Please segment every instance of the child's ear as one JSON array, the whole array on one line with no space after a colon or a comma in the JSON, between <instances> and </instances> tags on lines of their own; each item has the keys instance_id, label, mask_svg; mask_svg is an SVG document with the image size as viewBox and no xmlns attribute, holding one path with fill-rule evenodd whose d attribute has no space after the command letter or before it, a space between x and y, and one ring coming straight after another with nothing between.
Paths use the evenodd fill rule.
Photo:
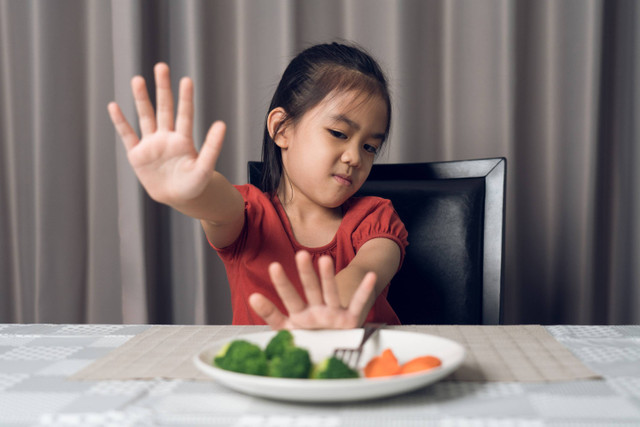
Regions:
<instances>
[{"instance_id":1,"label":"child's ear","mask_svg":"<svg viewBox=\"0 0 640 427\"><path fill-rule=\"evenodd\" d=\"M267 128L271 137L277 145L281 148L287 148L288 146L286 127L285 121L287 116L286 111L282 107L278 107L270 111L267 120Z\"/></svg>"}]
</instances>

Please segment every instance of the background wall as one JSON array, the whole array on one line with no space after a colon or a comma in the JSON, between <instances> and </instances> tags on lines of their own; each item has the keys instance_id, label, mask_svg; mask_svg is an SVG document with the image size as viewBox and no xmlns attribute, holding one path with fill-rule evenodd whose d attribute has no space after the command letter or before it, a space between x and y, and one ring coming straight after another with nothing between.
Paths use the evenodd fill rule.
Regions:
<instances>
[{"instance_id":1,"label":"background wall","mask_svg":"<svg viewBox=\"0 0 640 427\"><path fill-rule=\"evenodd\" d=\"M633 0L338 0L96 1L66 0L46 1L0 0L0 322L79 322L226 323L230 321L229 295L223 266L207 245L198 222L151 201L139 187L108 118L106 104L115 99L133 123L135 115L128 81L137 73L151 81L154 62L168 61L175 86L183 74L194 78L196 93L195 139L200 142L213 119L225 120L229 128L220 169L233 183L246 183L246 161L259 159L263 121L270 98L285 65L301 49L318 42L346 40L358 43L378 58L390 78L395 111L390 143L380 162L430 161L499 156L508 158L505 313L506 323L637 323L640 319L640 178L639 174L640 4Z\"/></svg>"}]
</instances>

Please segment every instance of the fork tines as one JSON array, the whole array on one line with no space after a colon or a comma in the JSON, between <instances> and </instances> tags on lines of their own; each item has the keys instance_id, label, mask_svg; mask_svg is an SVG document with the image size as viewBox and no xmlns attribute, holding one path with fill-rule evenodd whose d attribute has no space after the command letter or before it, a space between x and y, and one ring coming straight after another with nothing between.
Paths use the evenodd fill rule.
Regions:
<instances>
[{"instance_id":1,"label":"fork tines","mask_svg":"<svg viewBox=\"0 0 640 427\"><path fill-rule=\"evenodd\" d=\"M341 360L347 365L351 367L357 367L362 351L357 349L343 348L338 348L334 350L334 357L335 357ZM355 355L355 361L351 362Z\"/></svg>"},{"instance_id":2,"label":"fork tines","mask_svg":"<svg viewBox=\"0 0 640 427\"><path fill-rule=\"evenodd\" d=\"M385 325L385 323L366 323L364 326L364 331L362 339L358 347L354 348L336 348L334 351L334 356L342 361L349 366L355 369L357 368L365 342L379 329ZM351 362L355 354L355 362Z\"/></svg>"}]
</instances>

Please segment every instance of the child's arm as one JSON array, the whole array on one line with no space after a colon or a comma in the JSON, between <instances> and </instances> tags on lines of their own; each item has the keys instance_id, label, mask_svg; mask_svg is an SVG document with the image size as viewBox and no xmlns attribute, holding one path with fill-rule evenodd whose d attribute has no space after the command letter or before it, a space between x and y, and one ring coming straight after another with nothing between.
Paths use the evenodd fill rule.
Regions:
<instances>
[{"instance_id":1,"label":"child's arm","mask_svg":"<svg viewBox=\"0 0 640 427\"><path fill-rule=\"evenodd\" d=\"M351 262L336 275L336 279L341 302L344 307L348 305L357 289L359 284L368 272L374 272L377 278L374 290L370 298L365 307L365 313L368 313L378 296L389 283L398 270L401 259L401 252L397 243L390 239L384 238L375 238L368 241L362 245Z\"/></svg>"},{"instance_id":2,"label":"child's arm","mask_svg":"<svg viewBox=\"0 0 640 427\"><path fill-rule=\"evenodd\" d=\"M199 154L195 148L192 135L193 125L193 82L188 78L183 78L180 83L178 110L174 124L173 97L171 90L168 65L160 63L155 66L157 105L157 116L150 101L144 79L137 75L131 82L142 136L140 140L116 103L109 103L110 117L126 148L128 159L137 177L152 199L170 206L189 216L200 219L209 240L217 247L224 247L232 243L240 233L244 223L244 202L240 193L219 173L214 169L222 147L226 126L221 122L214 123L209 130Z\"/></svg>"}]
</instances>

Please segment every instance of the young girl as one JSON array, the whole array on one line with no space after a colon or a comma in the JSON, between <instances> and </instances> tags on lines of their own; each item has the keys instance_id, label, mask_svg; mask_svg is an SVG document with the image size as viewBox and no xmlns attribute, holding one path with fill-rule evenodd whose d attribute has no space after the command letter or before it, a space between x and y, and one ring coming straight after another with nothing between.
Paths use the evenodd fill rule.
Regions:
<instances>
[{"instance_id":1,"label":"young girl","mask_svg":"<svg viewBox=\"0 0 640 427\"><path fill-rule=\"evenodd\" d=\"M352 197L366 180L376 156L389 134L391 107L386 79L376 62L366 53L355 47L335 43L313 46L295 57L285 71L273 97L266 119L263 144L263 192L251 185L232 185L214 168L222 147L225 124L217 121L210 128L200 152L196 152L192 138L193 114L193 83L188 77L180 81L178 109L175 124L168 66L162 63L155 66L157 117L150 102L144 79L137 75L131 81L143 139L138 138L115 102L109 105L110 116L126 148L129 160L139 180L151 197L201 221L206 236L225 264L231 291L234 324L268 324L273 328L354 328L369 320L397 324L399 320L386 299L389 282L401 265L407 243L407 231L388 200L372 197L356 198Z\"/></svg>"}]
</instances>

